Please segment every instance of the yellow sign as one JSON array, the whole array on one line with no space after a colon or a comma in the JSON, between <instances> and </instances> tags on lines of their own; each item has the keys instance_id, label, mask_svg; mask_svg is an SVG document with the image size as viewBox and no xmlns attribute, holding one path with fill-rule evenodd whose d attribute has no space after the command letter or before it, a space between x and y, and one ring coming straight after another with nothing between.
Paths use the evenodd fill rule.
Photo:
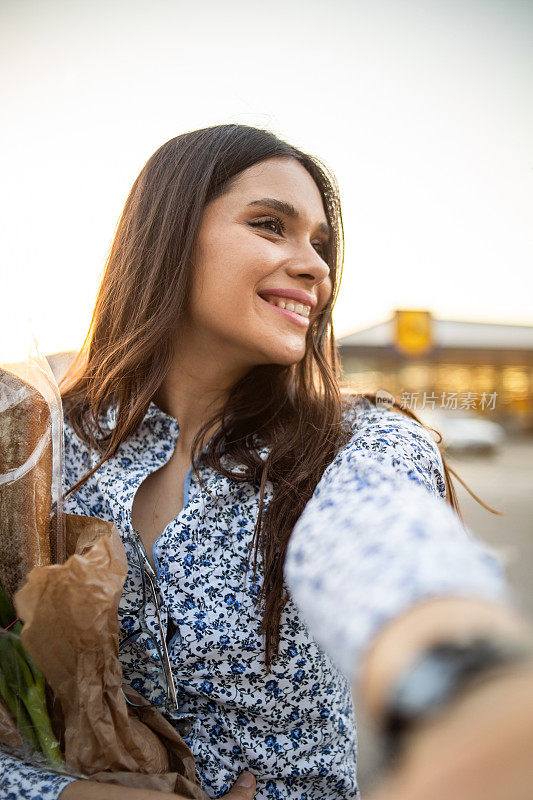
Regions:
<instances>
[{"instance_id":1,"label":"yellow sign","mask_svg":"<svg viewBox=\"0 0 533 800\"><path fill-rule=\"evenodd\" d=\"M407 356L417 356L424 355L431 350L433 346L431 313L427 311L403 310L396 310L395 328L394 337L394 344L398 351Z\"/></svg>"}]
</instances>

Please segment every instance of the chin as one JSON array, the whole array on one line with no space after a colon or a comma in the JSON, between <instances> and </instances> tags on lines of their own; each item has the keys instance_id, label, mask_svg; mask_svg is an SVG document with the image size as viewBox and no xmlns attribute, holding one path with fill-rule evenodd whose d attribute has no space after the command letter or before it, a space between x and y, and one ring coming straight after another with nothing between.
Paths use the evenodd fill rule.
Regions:
<instances>
[{"instance_id":1,"label":"chin","mask_svg":"<svg viewBox=\"0 0 533 800\"><path fill-rule=\"evenodd\" d=\"M302 352L296 353L286 353L282 354L278 353L272 355L267 363L273 363L288 367L300 362L305 356L305 350L300 351Z\"/></svg>"},{"instance_id":2,"label":"chin","mask_svg":"<svg viewBox=\"0 0 533 800\"><path fill-rule=\"evenodd\" d=\"M285 341L262 341L263 346L257 348L257 356L256 364L277 364L285 366L290 366L299 362L305 357L306 351L306 342L304 338L300 341L294 341L290 342L291 346Z\"/></svg>"}]
</instances>

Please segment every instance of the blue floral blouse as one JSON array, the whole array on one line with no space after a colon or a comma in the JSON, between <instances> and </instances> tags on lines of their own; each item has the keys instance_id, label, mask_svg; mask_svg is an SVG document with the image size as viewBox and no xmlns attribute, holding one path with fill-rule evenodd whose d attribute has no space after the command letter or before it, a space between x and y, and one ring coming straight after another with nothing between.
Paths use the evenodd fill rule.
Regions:
<instances>
[{"instance_id":1,"label":"blue floral blouse","mask_svg":"<svg viewBox=\"0 0 533 800\"><path fill-rule=\"evenodd\" d=\"M446 492L440 451L431 435L414 420L356 395L346 406L345 417L353 430L351 440L328 466L293 531L286 556L285 582L292 595L282 614L279 656L266 673L260 618L254 607L261 574L260 553L257 578L244 570L258 512L258 491L250 483L237 483L202 465L205 491L189 469L184 486L184 507L156 540L153 548L164 627L172 620L169 653L178 694L179 712L168 715L194 753L198 777L207 794L215 798L227 793L240 772L248 768L257 778L256 798L292 800L359 800L356 772L356 731L351 686L357 678L364 652L383 624L425 597L449 594L515 602L496 554L472 535L445 501ZM116 523L129 559L133 563L131 510L136 491L146 477L169 461L179 434L178 421L151 403L140 427L76 494L67 499L66 512L95 516ZM0 798L55 800L71 778L40 770L0 752ZM152 640L145 632L131 637L120 653L125 680L155 703L165 691ZM72 486L98 459L71 429L65 414L64 488ZM131 565L119 609L121 636L134 631L141 594L139 571ZM158 636L154 605L147 603L147 626ZM267 482L265 503L272 497L273 487Z\"/></svg>"}]
</instances>

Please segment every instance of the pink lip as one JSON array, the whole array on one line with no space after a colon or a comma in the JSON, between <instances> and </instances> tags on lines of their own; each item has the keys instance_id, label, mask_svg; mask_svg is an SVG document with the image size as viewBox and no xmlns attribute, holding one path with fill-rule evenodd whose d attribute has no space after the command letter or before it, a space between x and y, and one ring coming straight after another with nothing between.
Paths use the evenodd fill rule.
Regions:
<instances>
[{"instance_id":1,"label":"pink lip","mask_svg":"<svg viewBox=\"0 0 533 800\"><path fill-rule=\"evenodd\" d=\"M304 305L307 305L314 309L318 302L315 296L305 291L296 289L273 288L262 290L257 294L262 297L268 296L269 297L273 296L281 298L285 298L296 301Z\"/></svg>"}]
</instances>

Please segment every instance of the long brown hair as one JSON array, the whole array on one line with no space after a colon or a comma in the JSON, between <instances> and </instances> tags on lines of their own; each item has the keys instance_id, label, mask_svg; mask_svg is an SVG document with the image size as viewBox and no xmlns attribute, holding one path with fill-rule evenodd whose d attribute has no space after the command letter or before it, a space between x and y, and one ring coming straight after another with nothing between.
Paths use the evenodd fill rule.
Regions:
<instances>
[{"instance_id":1,"label":"long brown hair","mask_svg":"<svg viewBox=\"0 0 533 800\"><path fill-rule=\"evenodd\" d=\"M343 261L343 228L338 188L334 177L323 163L278 138L272 132L232 123L189 132L167 141L149 158L131 188L110 249L88 333L83 346L60 383L63 403L75 432L102 457L66 494L75 493L139 426L173 361L175 327L188 302L193 272L193 250L205 205L229 190L236 177L247 168L268 158L282 156L296 159L313 178L321 194L325 213L333 234L324 256L330 268L332 293L326 306L307 331L305 358L292 366L258 365L235 384L223 408L198 431L191 446L191 463L202 484L198 468L203 462L235 482L251 481L259 489L259 510L253 538L255 572L260 547L263 564L263 582L255 603L263 609L261 629L265 636L265 658L267 671L278 650L280 616L289 596L284 587L284 561L290 534L324 471L351 434L342 420L344 397L339 383L340 367L330 314L338 293ZM444 468L448 502L460 512L446 464ZM110 408L115 407L116 423L110 430L101 421ZM220 461L225 454L241 465L238 472L229 471ZM220 424L206 451L197 457L214 422ZM264 496L267 479L273 483L273 495L265 510ZM264 461L258 451L258 440L270 448Z\"/></svg>"}]
</instances>

